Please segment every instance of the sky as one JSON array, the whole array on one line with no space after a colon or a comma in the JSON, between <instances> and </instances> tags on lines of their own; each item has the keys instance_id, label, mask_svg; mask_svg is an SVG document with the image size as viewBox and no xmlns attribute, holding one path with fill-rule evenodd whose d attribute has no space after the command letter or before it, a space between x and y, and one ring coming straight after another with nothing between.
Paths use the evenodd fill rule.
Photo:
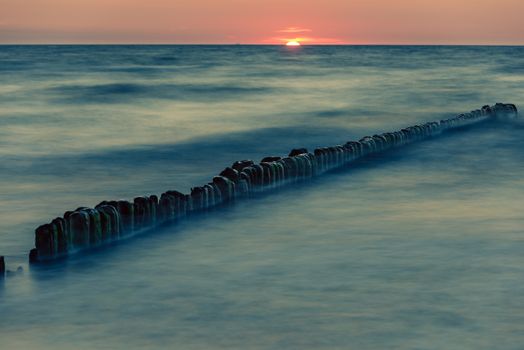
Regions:
<instances>
[{"instance_id":1,"label":"sky","mask_svg":"<svg viewBox=\"0 0 524 350\"><path fill-rule=\"evenodd\" d=\"M0 0L0 43L37 43L91 43L212 44L281 44L296 39L303 44L475 44L524 45L524 0L281 0Z\"/></svg>"}]
</instances>

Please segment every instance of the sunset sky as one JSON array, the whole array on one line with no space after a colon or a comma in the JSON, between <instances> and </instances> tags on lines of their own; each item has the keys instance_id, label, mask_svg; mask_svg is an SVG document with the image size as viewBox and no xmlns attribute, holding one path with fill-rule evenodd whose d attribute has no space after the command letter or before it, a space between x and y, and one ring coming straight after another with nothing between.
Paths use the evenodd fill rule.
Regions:
<instances>
[{"instance_id":1,"label":"sunset sky","mask_svg":"<svg viewBox=\"0 0 524 350\"><path fill-rule=\"evenodd\" d=\"M255 44L280 44L296 39L304 44L524 44L524 0L283 0L9 0L0 0L0 43L120 43L227 44L232 43Z\"/></svg>"}]
</instances>

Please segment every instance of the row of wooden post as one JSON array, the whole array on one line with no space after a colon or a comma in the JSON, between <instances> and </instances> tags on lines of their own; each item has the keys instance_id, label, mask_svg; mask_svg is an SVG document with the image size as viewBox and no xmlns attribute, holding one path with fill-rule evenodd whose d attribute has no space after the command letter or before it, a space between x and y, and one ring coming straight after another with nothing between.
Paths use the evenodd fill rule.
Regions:
<instances>
[{"instance_id":1,"label":"row of wooden post","mask_svg":"<svg viewBox=\"0 0 524 350\"><path fill-rule=\"evenodd\" d=\"M81 250L102 245L142 231L170 223L174 223L192 213L204 211L224 203L228 203L251 194L277 188L290 183L296 183L342 166L360 158L437 135L447 130L479 122L488 119L517 113L516 106L508 104L496 104L448 119L412 126L398 131L369 136L340 145L315 149L312 154L305 149L294 149L285 157L266 157L258 164L250 160L237 161L225 169L208 183L202 186L192 188L188 195L174 190L163 193L159 197L155 195L138 197L131 202L124 200L101 202L93 208L80 207L37 228L35 232L35 248L30 251L30 262L57 258ZM0 270L4 260L0 258Z\"/></svg>"}]
</instances>

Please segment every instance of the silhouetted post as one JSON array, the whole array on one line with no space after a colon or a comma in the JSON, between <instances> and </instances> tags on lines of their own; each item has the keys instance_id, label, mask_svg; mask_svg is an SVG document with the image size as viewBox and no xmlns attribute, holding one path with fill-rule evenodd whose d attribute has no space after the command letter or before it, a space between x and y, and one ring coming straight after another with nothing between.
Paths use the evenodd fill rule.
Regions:
<instances>
[{"instance_id":1,"label":"silhouetted post","mask_svg":"<svg viewBox=\"0 0 524 350\"><path fill-rule=\"evenodd\" d=\"M4 256L0 256L0 278L3 278L5 274L5 263Z\"/></svg>"}]
</instances>

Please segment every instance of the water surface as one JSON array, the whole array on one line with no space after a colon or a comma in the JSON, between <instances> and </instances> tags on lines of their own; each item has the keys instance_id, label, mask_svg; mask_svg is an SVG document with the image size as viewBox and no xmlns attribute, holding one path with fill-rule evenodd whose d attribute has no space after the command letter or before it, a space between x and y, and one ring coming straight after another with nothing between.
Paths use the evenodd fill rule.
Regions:
<instances>
[{"instance_id":1,"label":"water surface","mask_svg":"<svg viewBox=\"0 0 524 350\"><path fill-rule=\"evenodd\" d=\"M286 154L291 148L333 145L371 134L447 117L499 101L524 105L524 49L520 47L307 47L295 48L244 46L0 46L0 255L6 255L9 270L22 265L25 272L0 283L0 348L66 349L165 348L202 349L443 349L520 349L524 340L523 297L524 157L523 124L492 123L458 132L378 156L306 184L256 198L87 254L76 256L58 264L27 267L27 253L33 246L33 228L72 208L94 205L104 199L126 198L201 185L234 160Z\"/></svg>"}]
</instances>

